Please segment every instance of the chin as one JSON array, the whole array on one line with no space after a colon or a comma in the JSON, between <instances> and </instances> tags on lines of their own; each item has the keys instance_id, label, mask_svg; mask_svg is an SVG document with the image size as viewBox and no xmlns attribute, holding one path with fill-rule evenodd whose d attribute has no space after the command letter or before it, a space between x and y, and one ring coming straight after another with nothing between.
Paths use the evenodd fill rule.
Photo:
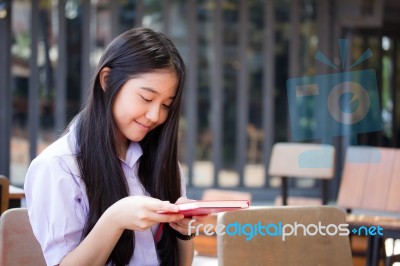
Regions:
<instances>
[{"instance_id":1,"label":"chin","mask_svg":"<svg viewBox=\"0 0 400 266\"><path fill-rule=\"evenodd\" d=\"M146 135L142 136L133 136L128 139L133 142L138 142L142 141L145 137Z\"/></svg>"},{"instance_id":2,"label":"chin","mask_svg":"<svg viewBox=\"0 0 400 266\"><path fill-rule=\"evenodd\" d=\"M130 138L129 140L132 142L139 142L143 140L143 138Z\"/></svg>"}]
</instances>

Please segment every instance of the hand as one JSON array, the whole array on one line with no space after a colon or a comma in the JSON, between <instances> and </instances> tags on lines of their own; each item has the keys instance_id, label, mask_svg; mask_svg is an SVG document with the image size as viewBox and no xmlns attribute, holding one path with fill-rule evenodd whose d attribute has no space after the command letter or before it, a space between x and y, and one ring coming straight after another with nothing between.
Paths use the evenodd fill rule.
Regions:
<instances>
[{"instance_id":1,"label":"hand","mask_svg":"<svg viewBox=\"0 0 400 266\"><path fill-rule=\"evenodd\" d=\"M177 206L167 201L163 201L151 197L143 196L129 196L118 201L107 210L114 221L121 229L128 229L138 231L144 231L148 229L153 225L159 223L168 223L177 221L183 219L183 214L171 214L171 212L176 212L179 210ZM169 214L162 214L157 212L169 212Z\"/></svg>"},{"instance_id":2,"label":"hand","mask_svg":"<svg viewBox=\"0 0 400 266\"><path fill-rule=\"evenodd\" d=\"M205 222L209 220L209 215L204 215L202 216L194 216L190 218L184 218L180 220L174 222L170 222L169 225L175 230L184 235L189 235L188 228L189 230L189 222L194 219L196 221L191 223L191 228L196 227L201 224L205 225L204 224ZM194 201L185 197L180 197L176 202L176 203L180 203ZM192 231L191 234L195 233L195 231Z\"/></svg>"}]
</instances>

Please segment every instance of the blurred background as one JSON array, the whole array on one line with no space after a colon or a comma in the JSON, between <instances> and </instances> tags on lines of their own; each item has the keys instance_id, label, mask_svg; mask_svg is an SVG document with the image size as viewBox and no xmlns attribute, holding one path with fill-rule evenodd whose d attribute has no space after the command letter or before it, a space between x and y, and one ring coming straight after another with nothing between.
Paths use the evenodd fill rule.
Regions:
<instances>
[{"instance_id":1,"label":"blurred background","mask_svg":"<svg viewBox=\"0 0 400 266\"><path fill-rule=\"evenodd\" d=\"M353 144L392 147L399 147L400 119L399 101L400 97L400 2L396 0L235 0L115 0L0 0L0 174L8 176L13 184L22 187L29 162L42 150L57 138L71 119L78 113L85 99L93 70L102 52L110 41L120 33L133 27L144 26L164 33L173 40L181 53L187 66L187 74L181 118L179 157L187 178L188 196L198 199L205 188L222 188L251 192L254 201L272 201L279 194L280 179L267 174L271 150L274 143L292 141L289 119L288 97L286 83L289 78L293 78L367 69L375 69L380 104L381 130L349 136L333 136L330 141L336 148L336 176L329 184L329 200L336 200L340 179L340 172L346 147ZM319 195L320 187L314 180L292 180L289 185L293 194ZM317 107L308 106L300 123L303 131L315 130ZM341 64L338 46L338 39L347 39L349 46L345 64ZM319 50L334 64L342 67L335 69L314 59ZM372 57L355 67L349 68L368 49L372 49ZM310 139L303 142L320 142L320 139ZM323 103L319 108L327 108Z\"/></svg>"}]
</instances>

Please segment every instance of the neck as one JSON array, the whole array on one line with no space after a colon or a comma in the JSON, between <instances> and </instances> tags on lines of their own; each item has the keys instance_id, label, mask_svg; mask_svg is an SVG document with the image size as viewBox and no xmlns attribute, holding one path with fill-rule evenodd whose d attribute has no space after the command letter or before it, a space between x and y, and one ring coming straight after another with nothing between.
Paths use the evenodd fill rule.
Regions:
<instances>
[{"instance_id":1,"label":"neck","mask_svg":"<svg viewBox=\"0 0 400 266\"><path fill-rule=\"evenodd\" d=\"M120 159L125 160L126 158L127 149L128 149L130 142L127 138L124 137L120 134L117 135L116 144L116 150L117 154Z\"/></svg>"},{"instance_id":2,"label":"neck","mask_svg":"<svg viewBox=\"0 0 400 266\"><path fill-rule=\"evenodd\" d=\"M123 160L125 161L126 158L127 148L121 149L122 148L118 149L118 157Z\"/></svg>"}]
</instances>

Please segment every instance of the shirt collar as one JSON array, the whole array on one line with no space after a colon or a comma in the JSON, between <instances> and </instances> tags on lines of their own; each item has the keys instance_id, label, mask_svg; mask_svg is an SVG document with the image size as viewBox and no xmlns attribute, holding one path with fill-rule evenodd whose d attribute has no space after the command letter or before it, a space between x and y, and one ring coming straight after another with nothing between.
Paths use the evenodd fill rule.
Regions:
<instances>
[{"instance_id":1,"label":"shirt collar","mask_svg":"<svg viewBox=\"0 0 400 266\"><path fill-rule=\"evenodd\" d=\"M126 155L125 163L131 168L132 168L139 159L142 156L143 152L139 143L137 142L130 142Z\"/></svg>"}]
</instances>

